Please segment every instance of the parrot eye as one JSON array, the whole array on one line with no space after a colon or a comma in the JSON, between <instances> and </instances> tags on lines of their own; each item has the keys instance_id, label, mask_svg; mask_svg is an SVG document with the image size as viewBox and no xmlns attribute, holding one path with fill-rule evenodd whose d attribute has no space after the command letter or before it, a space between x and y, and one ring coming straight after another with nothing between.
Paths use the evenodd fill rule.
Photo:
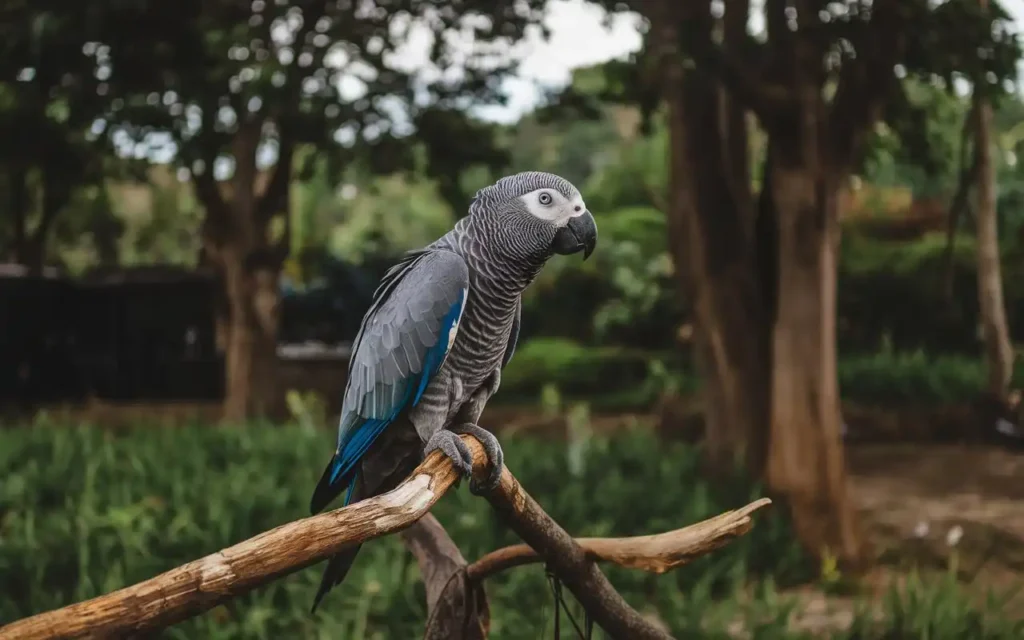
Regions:
<instances>
[{"instance_id":1,"label":"parrot eye","mask_svg":"<svg viewBox=\"0 0 1024 640\"><path fill-rule=\"evenodd\" d=\"M538 197L539 203L546 206L552 204L552 196L547 192L542 192Z\"/></svg>"}]
</instances>

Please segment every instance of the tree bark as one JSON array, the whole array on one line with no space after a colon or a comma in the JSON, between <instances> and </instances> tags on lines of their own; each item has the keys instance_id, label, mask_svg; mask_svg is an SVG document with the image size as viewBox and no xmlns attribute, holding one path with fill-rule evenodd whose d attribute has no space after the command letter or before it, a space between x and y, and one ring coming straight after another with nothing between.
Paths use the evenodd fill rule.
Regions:
<instances>
[{"instance_id":1,"label":"tree bark","mask_svg":"<svg viewBox=\"0 0 1024 640\"><path fill-rule=\"evenodd\" d=\"M845 567L859 567L865 557L855 509L849 491L841 438L841 418L837 371L836 322L836 275L839 232L839 205L842 186L848 175L849 160L845 155L837 156L828 136L830 108L824 101L816 85L797 75L793 85L800 104L787 118L776 121L770 135L764 190L775 213L777 241L771 384L769 451L766 473L767 486L787 500L797 534L808 550L818 556L836 556Z\"/></svg>"},{"instance_id":2,"label":"tree bark","mask_svg":"<svg viewBox=\"0 0 1024 640\"><path fill-rule=\"evenodd\" d=\"M1002 401L1006 398L1012 374L1014 355L1006 315L1003 293L999 250L995 168L992 155L992 109L986 97L976 94L974 113L976 129L975 141L978 185L977 192L977 270L979 306L988 376L988 392L992 398ZM982 7L987 9L987 0L981 0Z\"/></svg>"},{"instance_id":3,"label":"tree bark","mask_svg":"<svg viewBox=\"0 0 1024 640\"><path fill-rule=\"evenodd\" d=\"M230 186L230 197L226 198L210 174L193 176L197 194L206 207L207 217L204 223L205 257L221 272L226 313L218 319L219 338L224 346L226 371L223 420L236 424L250 418L276 415L282 406L277 381L277 337L279 325L280 299L278 284L282 260L287 251L287 237L280 243L272 243L268 236L268 225L275 215L286 213L291 174L292 146L285 140L279 146L278 164L263 194L257 193L256 151L261 138L263 120L255 119L242 124L235 136L232 152L237 167Z\"/></svg>"},{"instance_id":4,"label":"tree bark","mask_svg":"<svg viewBox=\"0 0 1024 640\"><path fill-rule=\"evenodd\" d=\"M239 243L227 246L221 252L219 265L223 275L228 306L228 316L226 342L226 380L223 417L226 422L241 422L248 418L273 415L278 408L277 369L277 334L279 310L279 296L276 285L279 269L271 264L257 262Z\"/></svg>"},{"instance_id":5,"label":"tree bark","mask_svg":"<svg viewBox=\"0 0 1024 640\"><path fill-rule=\"evenodd\" d=\"M723 93L720 84L703 69L685 69L675 45L679 37L679 5L661 1L658 16L663 71L663 93L669 109L669 192L667 212L670 233L669 246L683 289L693 304L697 365L702 378L708 461L712 470L731 470L739 460L757 475L762 471L768 425L768 331L759 289L748 163L746 124L740 104ZM692 16L710 30L710 12ZM730 2L733 19L746 14L739 10L743 2Z\"/></svg>"},{"instance_id":6,"label":"tree bark","mask_svg":"<svg viewBox=\"0 0 1024 640\"><path fill-rule=\"evenodd\" d=\"M837 375L835 322L837 238L836 200L838 196L837 176L819 173L813 166L774 166L768 187L779 211L777 313L772 336L771 417L766 478L768 486L787 500L797 534L813 554L837 556L846 566L860 566L863 553L855 509L850 496L841 439L841 418Z\"/></svg>"}]
</instances>

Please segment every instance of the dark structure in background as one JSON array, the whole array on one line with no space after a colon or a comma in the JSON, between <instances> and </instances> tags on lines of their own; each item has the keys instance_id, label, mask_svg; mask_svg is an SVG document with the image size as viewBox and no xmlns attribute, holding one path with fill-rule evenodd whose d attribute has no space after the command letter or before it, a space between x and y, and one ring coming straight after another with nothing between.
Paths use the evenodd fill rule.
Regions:
<instances>
[{"instance_id":1,"label":"dark structure in background","mask_svg":"<svg viewBox=\"0 0 1024 640\"><path fill-rule=\"evenodd\" d=\"M214 311L218 285L212 273L163 267L145 267L94 272L77 284L76 356L88 382L90 394L101 399L116 401L149 400L216 400L223 396L224 362L217 350Z\"/></svg>"},{"instance_id":2,"label":"dark structure in background","mask_svg":"<svg viewBox=\"0 0 1024 640\"><path fill-rule=\"evenodd\" d=\"M218 350L215 320L220 288L212 271L162 267L97 270L80 279L66 278L49 269L41 275L30 275L23 266L0 264L0 408L29 409L40 404L82 401L87 397L116 402L149 401L217 401L223 398L225 370L224 355ZM324 266L319 284L303 292L283 291L280 342L295 344L300 353L283 356L282 383L298 384L314 361L319 368L340 357L336 349L320 349L312 345L338 345L352 341L379 279L390 263L356 266L333 261ZM331 379L330 395L344 383ZM329 378L321 371L316 377Z\"/></svg>"},{"instance_id":3,"label":"dark structure in background","mask_svg":"<svg viewBox=\"0 0 1024 640\"><path fill-rule=\"evenodd\" d=\"M80 399L86 394L87 383L77 361L75 352L78 299L78 290L71 282L59 277L50 268L37 275L29 274L22 265L0 265L0 403L16 407L26 407L39 403Z\"/></svg>"},{"instance_id":4,"label":"dark structure in background","mask_svg":"<svg viewBox=\"0 0 1024 640\"><path fill-rule=\"evenodd\" d=\"M78 281L48 273L31 276L21 266L0 266L0 404L20 409L47 402L74 402L90 396L110 401L162 400L216 400L223 395L224 361L217 350L213 308L218 287L210 273L161 267L98 271Z\"/></svg>"},{"instance_id":5,"label":"dark structure in background","mask_svg":"<svg viewBox=\"0 0 1024 640\"><path fill-rule=\"evenodd\" d=\"M278 342L287 343L317 342L332 345L351 341L358 332L359 325L372 300L373 293L386 270L400 258L381 258L358 266L328 257L321 257L313 267L319 276L303 291L292 291L286 288L282 293L281 303L282 307Z\"/></svg>"}]
</instances>

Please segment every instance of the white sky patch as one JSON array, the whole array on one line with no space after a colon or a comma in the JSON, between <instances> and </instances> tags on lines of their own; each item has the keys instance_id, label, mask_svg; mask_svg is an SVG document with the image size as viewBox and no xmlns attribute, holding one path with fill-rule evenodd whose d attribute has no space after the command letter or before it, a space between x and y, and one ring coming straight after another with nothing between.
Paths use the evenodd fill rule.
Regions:
<instances>
[{"instance_id":1,"label":"white sky patch","mask_svg":"<svg viewBox=\"0 0 1024 640\"><path fill-rule=\"evenodd\" d=\"M538 29L531 30L528 36L517 47L521 62L518 75L505 81L504 88L510 98L505 106L490 105L474 108L475 114L484 119L508 123L513 122L537 106L543 96L542 88L557 89L569 84L573 69L624 58L641 48L642 38L639 28L642 19L635 13L614 15L610 29L601 24L606 13L603 9L584 0L552 0L546 9L545 25L550 29L550 37L546 42Z\"/></svg>"}]
</instances>

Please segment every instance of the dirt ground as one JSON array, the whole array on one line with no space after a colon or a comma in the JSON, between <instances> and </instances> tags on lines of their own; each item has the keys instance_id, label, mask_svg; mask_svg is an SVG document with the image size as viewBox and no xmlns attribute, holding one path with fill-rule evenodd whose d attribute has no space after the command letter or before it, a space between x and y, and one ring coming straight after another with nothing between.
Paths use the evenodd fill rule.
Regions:
<instances>
[{"instance_id":1,"label":"dirt ground","mask_svg":"<svg viewBox=\"0 0 1024 640\"><path fill-rule=\"evenodd\" d=\"M888 444L854 444L847 447L852 487L877 560L872 573L859 582L861 589L881 595L894 584L904 581L913 569L924 575L944 572L955 566L961 581L981 600L991 590L1002 594L1024 585L1024 454L988 446L968 445ZM792 593L803 603L793 618L793 626L827 635L829 630L846 627L853 618L854 598L827 594L815 589L805 589ZM1008 605L1010 615L1024 615L1024 594L1017 594Z\"/></svg>"}]
</instances>

